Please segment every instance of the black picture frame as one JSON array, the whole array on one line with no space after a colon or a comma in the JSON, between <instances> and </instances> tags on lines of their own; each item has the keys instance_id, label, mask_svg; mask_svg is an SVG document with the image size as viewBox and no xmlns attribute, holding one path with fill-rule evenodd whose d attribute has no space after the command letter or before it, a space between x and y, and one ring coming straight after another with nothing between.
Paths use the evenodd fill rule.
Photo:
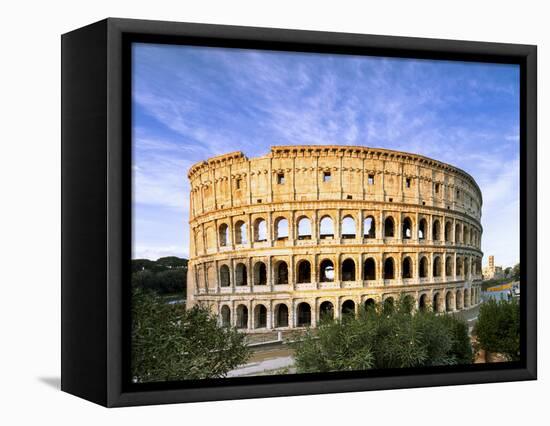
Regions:
<instances>
[{"instance_id":1,"label":"black picture frame","mask_svg":"<svg viewBox=\"0 0 550 426\"><path fill-rule=\"evenodd\" d=\"M110 18L62 35L62 390L108 407L310 394L525 380L536 380L537 216L537 46L525 45L260 28ZM518 362L423 369L240 378L136 385L131 383L128 369L130 336L129 285L131 231L130 114L130 44L137 41L144 42L311 52L319 52L520 64L520 154L521 336L522 359Z\"/></svg>"}]
</instances>

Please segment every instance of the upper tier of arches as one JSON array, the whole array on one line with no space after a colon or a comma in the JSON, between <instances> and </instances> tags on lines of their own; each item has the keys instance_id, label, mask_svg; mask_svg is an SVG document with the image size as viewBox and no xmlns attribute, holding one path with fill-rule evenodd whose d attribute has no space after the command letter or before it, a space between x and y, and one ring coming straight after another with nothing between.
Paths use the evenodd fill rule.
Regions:
<instances>
[{"instance_id":1,"label":"upper tier of arches","mask_svg":"<svg viewBox=\"0 0 550 426\"><path fill-rule=\"evenodd\" d=\"M479 250L481 246L481 231L478 225L450 216L400 212L380 212L363 210L355 211L316 211L257 213L250 215L242 215L216 220L195 226L192 231L192 255L197 256L241 248L279 246L298 246L312 243L321 244L325 241L338 242L342 244L355 243L365 244L370 242L377 243L399 242L405 244L437 244L472 247Z\"/></svg>"}]
</instances>

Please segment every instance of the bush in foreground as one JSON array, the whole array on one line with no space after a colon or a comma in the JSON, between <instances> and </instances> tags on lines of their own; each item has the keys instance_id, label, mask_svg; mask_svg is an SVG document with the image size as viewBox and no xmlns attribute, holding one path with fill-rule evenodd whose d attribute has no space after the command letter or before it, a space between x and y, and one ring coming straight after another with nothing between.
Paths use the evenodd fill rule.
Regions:
<instances>
[{"instance_id":1,"label":"bush in foreground","mask_svg":"<svg viewBox=\"0 0 550 426\"><path fill-rule=\"evenodd\" d=\"M323 318L317 329L311 329L307 331L302 342L297 344L295 356L297 371L301 373L355 370L361 370L375 368L400 368L472 363L473 357L467 326L464 322L448 315L438 316L431 312L423 312L411 313L410 309L402 302L390 310L386 307L378 308L360 312L357 318L352 315L345 316L339 320Z\"/></svg>"},{"instance_id":2,"label":"bush in foreground","mask_svg":"<svg viewBox=\"0 0 550 426\"><path fill-rule=\"evenodd\" d=\"M136 382L142 382L199 379L224 377L230 370L246 362L251 352L245 344L245 336L233 328L219 326L216 318L205 308L196 306L187 311L181 304L167 305L155 294L139 289L134 289L132 300L132 374Z\"/></svg>"},{"instance_id":3,"label":"bush in foreground","mask_svg":"<svg viewBox=\"0 0 550 426\"><path fill-rule=\"evenodd\" d=\"M475 332L479 346L486 351L504 354L509 361L515 361L520 359L520 307L517 299L496 301L492 298L481 305L477 322L475 328Z\"/></svg>"}]
</instances>

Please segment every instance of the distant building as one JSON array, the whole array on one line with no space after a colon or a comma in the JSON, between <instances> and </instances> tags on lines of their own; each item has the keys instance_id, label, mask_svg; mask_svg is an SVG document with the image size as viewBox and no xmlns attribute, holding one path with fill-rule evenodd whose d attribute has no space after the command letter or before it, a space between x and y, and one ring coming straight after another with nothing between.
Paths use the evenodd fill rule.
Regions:
<instances>
[{"instance_id":1,"label":"distant building","mask_svg":"<svg viewBox=\"0 0 550 426\"><path fill-rule=\"evenodd\" d=\"M502 266L495 266L495 262L493 254L488 257L489 264L487 266L482 269L483 279L499 279L504 278L504 272Z\"/></svg>"}]
</instances>

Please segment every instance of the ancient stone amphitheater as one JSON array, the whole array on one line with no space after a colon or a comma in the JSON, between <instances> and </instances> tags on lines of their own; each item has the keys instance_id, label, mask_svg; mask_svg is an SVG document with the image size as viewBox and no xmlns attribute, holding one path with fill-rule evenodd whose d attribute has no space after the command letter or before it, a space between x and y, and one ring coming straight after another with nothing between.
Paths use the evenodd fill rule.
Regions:
<instances>
[{"instance_id":1,"label":"ancient stone amphitheater","mask_svg":"<svg viewBox=\"0 0 550 426\"><path fill-rule=\"evenodd\" d=\"M191 183L190 206L190 256L188 282L188 304L205 303L218 314L221 323L233 325L249 332L315 326L322 314L338 316L378 303L390 304L405 296L419 309L432 308L439 312L461 310L479 303L482 253L480 249L482 230L480 223L482 200L480 189L472 177L456 167L415 154L365 147L335 146L274 146L268 155L250 159L238 151L212 158L194 165L187 173Z\"/></svg>"}]
</instances>

